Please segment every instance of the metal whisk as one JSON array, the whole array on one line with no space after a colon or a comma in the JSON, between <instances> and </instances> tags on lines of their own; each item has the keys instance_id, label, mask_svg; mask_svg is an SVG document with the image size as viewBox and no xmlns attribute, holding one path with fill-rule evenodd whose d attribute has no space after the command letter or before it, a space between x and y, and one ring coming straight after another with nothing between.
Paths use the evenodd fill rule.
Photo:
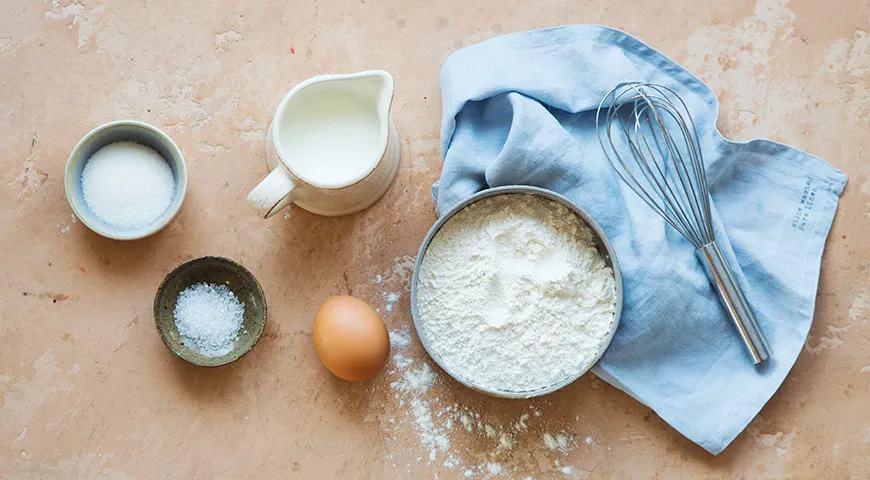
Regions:
<instances>
[{"instance_id":1,"label":"metal whisk","mask_svg":"<svg viewBox=\"0 0 870 480\"><path fill-rule=\"evenodd\" d=\"M710 197L697 130L685 103L672 89L658 84L640 83L624 83L611 90L602 100L598 107L596 126L601 146L614 169L630 188L675 229L696 247L696 253L720 299L722 304L743 340L755 364L770 358L770 352L768 344L715 239L710 210Z\"/></svg>"}]
</instances>

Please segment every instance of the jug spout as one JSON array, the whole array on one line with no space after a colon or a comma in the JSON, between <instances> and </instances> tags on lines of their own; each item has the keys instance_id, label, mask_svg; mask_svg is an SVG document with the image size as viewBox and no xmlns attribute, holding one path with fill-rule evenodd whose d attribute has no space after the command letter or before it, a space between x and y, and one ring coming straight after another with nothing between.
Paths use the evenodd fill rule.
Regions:
<instances>
[{"instance_id":1,"label":"jug spout","mask_svg":"<svg viewBox=\"0 0 870 480\"><path fill-rule=\"evenodd\" d=\"M368 73L375 89L373 97L375 100L378 110L378 114L383 123L386 130L388 120L394 92L394 81L392 77L388 72L381 70L374 70L362 73Z\"/></svg>"},{"instance_id":2,"label":"jug spout","mask_svg":"<svg viewBox=\"0 0 870 480\"><path fill-rule=\"evenodd\" d=\"M386 147L389 130L389 119L391 106L394 93L394 81L392 76L384 70L370 70L353 74L343 75L334 75L333 80L345 80L345 87L361 100L368 102L376 109L378 118L380 122L380 128L382 144Z\"/></svg>"}]
</instances>

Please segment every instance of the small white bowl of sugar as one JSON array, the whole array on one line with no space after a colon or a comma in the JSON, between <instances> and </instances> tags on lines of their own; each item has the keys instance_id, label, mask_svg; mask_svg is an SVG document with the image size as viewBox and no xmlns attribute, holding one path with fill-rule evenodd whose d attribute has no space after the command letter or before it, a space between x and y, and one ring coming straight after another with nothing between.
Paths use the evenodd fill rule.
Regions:
<instances>
[{"instance_id":1,"label":"small white bowl of sugar","mask_svg":"<svg viewBox=\"0 0 870 480\"><path fill-rule=\"evenodd\" d=\"M187 185L187 172L183 156L174 142L164 132L153 126L139 121L123 120L101 125L84 136L72 151L66 166L64 182L67 198L76 216L89 228L104 237L121 240L133 240L143 238L158 232L171 222L178 212L185 197Z\"/></svg>"}]
</instances>

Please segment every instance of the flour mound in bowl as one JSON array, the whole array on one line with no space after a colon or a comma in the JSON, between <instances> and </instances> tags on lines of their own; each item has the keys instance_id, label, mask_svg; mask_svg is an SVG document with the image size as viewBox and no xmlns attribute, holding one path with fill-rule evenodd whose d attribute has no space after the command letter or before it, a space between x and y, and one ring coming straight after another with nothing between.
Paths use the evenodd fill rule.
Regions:
<instances>
[{"instance_id":1,"label":"flour mound in bowl","mask_svg":"<svg viewBox=\"0 0 870 480\"><path fill-rule=\"evenodd\" d=\"M608 341L614 320L616 293L615 276L596 247L595 236L583 220L566 207L554 201L529 194L503 194L482 199L461 210L441 227L425 251L418 275L416 304L419 324L431 350L453 374L485 390L517 393L538 391L571 378L588 368Z\"/></svg>"}]
</instances>

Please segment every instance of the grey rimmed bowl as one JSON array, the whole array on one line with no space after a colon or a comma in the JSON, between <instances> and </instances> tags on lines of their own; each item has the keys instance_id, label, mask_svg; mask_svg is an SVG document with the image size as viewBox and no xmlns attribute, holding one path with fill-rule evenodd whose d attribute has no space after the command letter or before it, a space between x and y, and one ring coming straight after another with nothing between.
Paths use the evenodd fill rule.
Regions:
<instances>
[{"instance_id":1,"label":"grey rimmed bowl","mask_svg":"<svg viewBox=\"0 0 870 480\"><path fill-rule=\"evenodd\" d=\"M475 390L492 396L504 398L532 398L552 393L572 383L591 369L598 361L608 348L617 329L621 318L623 299L623 289L621 272L612 245L601 228L589 214L569 199L552 191L532 186L502 186L488 189L471 196L459 203L437 221L425 237L418 253L412 278L411 295L412 314L416 331L426 351L439 367L460 383ZM423 259L429 245L442 226L460 211L474 203L493 196L514 194L533 195L557 202L572 211L588 226L595 236L597 249L613 272L616 286L616 307L610 328L596 355L582 368L574 374L557 383L536 390L524 391L506 391L489 389L475 383L473 379L464 378L445 365L439 354L430 345L426 331L421 322L417 307L417 294L418 276Z\"/></svg>"},{"instance_id":2,"label":"grey rimmed bowl","mask_svg":"<svg viewBox=\"0 0 870 480\"><path fill-rule=\"evenodd\" d=\"M156 127L143 122L132 120L121 120L104 124L90 131L80 140L71 153L65 168L64 185L67 198L76 216L90 229L96 233L105 237L118 240L135 240L149 236L161 230L171 222L180 210L187 191L187 171L184 159L179 149L169 136ZM175 189L173 199L168 209L155 221L139 228L131 229L119 228L104 221L95 215L85 202L82 191L82 172L89 158L98 150L107 145L119 141L132 141L152 148L158 152L170 166L175 180Z\"/></svg>"},{"instance_id":3,"label":"grey rimmed bowl","mask_svg":"<svg viewBox=\"0 0 870 480\"><path fill-rule=\"evenodd\" d=\"M198 366L213 367L224 365L239 359L254 347L264 330L267 310L265 295L259 283L252 273L238 263L222 257L207 256L194 259L181 264L167 275L158 289L153 306L157 330L166 347L179 357ZM187 288L195 284L204 282L219 285L226 285L244 305L244 318L242 327L233 350L223 356L211 357L205 356L189 348L184 344L176 326L174 312L178 295Z\"/></svg>"}]
</instances>

